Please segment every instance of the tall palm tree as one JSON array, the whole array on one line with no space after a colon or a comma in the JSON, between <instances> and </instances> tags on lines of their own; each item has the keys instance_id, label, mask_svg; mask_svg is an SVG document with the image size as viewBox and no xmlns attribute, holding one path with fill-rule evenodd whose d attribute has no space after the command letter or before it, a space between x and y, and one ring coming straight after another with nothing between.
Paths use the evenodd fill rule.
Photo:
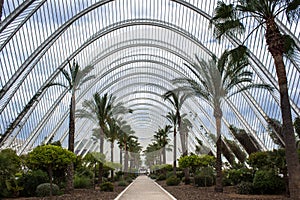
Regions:
<instances>
[{"instance_id":1,"label":"tall palm tree","mask_svg":"<svg viewBox=\"0 0 300 200\"><path fill-rule=\"evenodd\" d=\"M103 153L104 144L104 140L106 125L111 118L120 114L125 114L125 112L133 112L129 109L126 109L123 105L122 103L115 103L116 98L113 96L106 93L105 93L101 98L100 93L96 92L93 96L93 98L89 100L85 100L82 104L82 109L77 110L77 117L82 118L86 118L91 120L97 124L100 128L100 153L104 154ZM100 183L102 182L103 168L103 163L100 163L99 168L99 178L98 182Z\"/></svg>"},{"instance_id":2,"label":"tall palm tree","mask_svg":"<svg viewBox=\"0 0 300 200\"><path fill-rule=\"evenodd\" d=\"M130 154L130 170L128 171L132 172L132 168L136 168L139 164L140 158L140 153L142 149L142 147L138 141L137 139L138 138L129 140L128 145L128 150Z\"/></svg>"},{"instance_id":3,"label":"tall palm tree","mask_svg":"<svg viewBox=\"0 0 300 200\"><path fill-rule=\"evenodd\" d=\"M234 56L237 51L241 53L243 49L240 48L229 51L224 51L220 58L218 60L214 55L210 61L201 60L196 56L197 63L195 62L190 66L185 64L192 72L195 76L197 80L186 78L179 78L174 80L175 83L181 84L179 90L191 91L195 95L208 101L214 110L213 115L215 118L217 137L216 142L217 149L216 172L216 183L215 192L223 192L222 179L222 165L221 154L222 150L221 127L221 121L223 114L221 107L224 99L228 98L237 93L247 89L255 87L258 88L270 88L263 84L252 84L252 73L246 69L248 62L247 57L240 57L240 60L236 60Z\"/></svg>"},{"instance_id":4,"label":"tall palm tree","mask_svg":"<svg viewBox=\"0 0 300 200\"><path fill-rule=\"evenodd\" d=\"M118 139L118 143L120 148L120 161L122 158L122 151L123 149L125 154L124 157L124 172L128 172L128 168L129 150L129 144L131 140L134 140L138 138L135 135L134 137L134 132L129 125L128 125L126 129L125 128L121 131ZM129 130L126 130L127 129Z\"/></svg>"},{"instance_id":5,"label":"tall palm tree","mask_svg":"<svg viewBox=\"0 0 300 200\"><path fill-rule=\"evenodd\" d=\"M185 101L189 96L188 94L183 91L178 90L174 91L167 91L164 95L163 93L163 98L166 102L166 100L171 103L175 110L176 115L178 124L178 128L180 135L182 149L183 155L186 155L185 139L184 134L181 130L181 121L182 123L181 109Z\"/></svg>"},{"instance_id":6,"label":"tall palm tree","mask_svg":"<svg viewBox=\"0 0 300 200\"><path fill-rule=\"evenodd\" d=\"M89 75L89 73L95 68L92 66L87 66L83 69L81 71L79 64L74 60L72 66L70 62L69 63L69 68L68 70L64 69L60 69L63 75L67 81L67 84L57 83L56 84L68 89L71 95L70 103L69 124L69 133L68 146L68 150L74 152L75 132L75 121L76 97L75 95L77 90L79 90L80 86L96 77L93 75ZM74 189L73 185L74 167L72 162L68 167L67 172L68 173L66 191L71 192L69 191Z\"/></svg>"},{"instance_id":7,"label":"tall palm tree","mask_svg":"<svg viewBox=\"0 0 300 200\"><path fill-rule=\"evenodd\" d=\"M221 39L226 34L239 33L243 33L245 29L242 19L247 18L252 18L257 21L257 27L253 29L251 33L253 33L259 26L263 26L265 29L265 36L269 51L273 57L277 76L280 96L282 121L283 123L283 129L286 153L286 158L289 175L289 187L292 199L300 196L300 166L295 143L295 134L294 132L288 90L288 85L286 71L283 57L286 55L291 55L293 51L294 42L291 37L280 32L278 24L276 22L276 18L281 14L285 13L289 22L298 21L300 13L299 0L254 0L248 1L244 0L240 0L228 5L223 2L218 2L212 21L215 25L214 30L217 39Z\"/></svg>"},{"instance_id":8,"label":"tall palm tree","mask_svg":"<svg viewBox=\"0 0 300 200\"><path fill-rule=\"evenodd\" d=\"M182 116L181 115L181 109L185 100L191 95L184 91L176 90L173 91L168 91L164 94L163 95L163 99L169 101L173 106L175 110L176 115L178 124L178 129L179 131L181 144L182 148L183 156L186 156L187 154L187 149L185 139L185 134L181 129ZM188 168L186 168L185 170L184 168L185 180L186 181L190 180L189 179L189 175Z\"/></svg>"},{"instance_id":9,"label":"tall palm tree","mask_svg":"<svg viewBox=\"0 0 300 200\"><path fill-rule=\"evenodd\" d=\"M114 161L114 144L117 139L118 139L120 131L120 127L117 124L115 120L115 119L112 118L112 119L108 121L108 126L105 132L106 137L109 142L110 142L111 154L111 163L115 162ZM113 181L114 175L114 169L112 169L111 172L111 177Z\"/></svg>"},{"instance_id":10,"label":"tall palm tree","mask_svg":"<svg viewBox=\"0 0 300 200\"><path fill-rule=\"evenodd\" d=\"M154 140L158 145L160 148L162 152L161 153L163 158L162 161L163 164L166 164L166 146L168 145L170 138L169 140L168 135L171 130L172 126L166 124L164 128L159 128L157 132L156 130L154 137L153 135L154 139Z\"/></svg>"},{"instance_id":11,"label":"tall palm tree","mask_svg":"<svg viewBox=\"0 0 300 200\"><path fill-rule=\"evenodd\" d=\"M171 124L172 122L173 128L173 175L176 176L176 162L177 152L176 154L177 150L177 139L176 134L177 136L177 130L178 120L177 116L174 112L173 110L167 113L166 117Z\"/></svg>"},{"instance_id":12,"label":"tall palm tree","mask_svg":"<svg viewBox=\"0 0 300 200\"><path fill-rule=\"evenodd\" d=\"M60 69L63 75L67 81L67 84L57 83L56 84L68 89L71 95L70 104L69 125L69 135L68 150L74 152L74 141L75 127L75 123L76 95L75 95L77 90L79 90L82 85L87 82L95 78L94 74L93 76L88 74L94 69L94 67L90 65L85 67L81 71L79 64L74 60L72 64L69 61L69 68L68 70L64 69Z\"/></svg>"}]
</instances>

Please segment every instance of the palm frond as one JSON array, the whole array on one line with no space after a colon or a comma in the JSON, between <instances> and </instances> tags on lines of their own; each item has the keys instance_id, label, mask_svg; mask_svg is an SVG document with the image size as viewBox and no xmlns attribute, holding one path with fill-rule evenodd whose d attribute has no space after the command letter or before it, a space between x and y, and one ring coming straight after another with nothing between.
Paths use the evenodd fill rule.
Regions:
<instances>
[{"instance_id":1,"label":"palm frond","mask_svg":"<svg viewBox=\"0 0 300 200\"><path fill-rule=\"evenodd\" d=\"M227 96L227 98L229 98L234 95L243 91L251 89L265 89L271 91L275 90L274 89L274 88L267 84L251 84L246 86L245 86L239 89Z\"/></svg>"}]
</instances>

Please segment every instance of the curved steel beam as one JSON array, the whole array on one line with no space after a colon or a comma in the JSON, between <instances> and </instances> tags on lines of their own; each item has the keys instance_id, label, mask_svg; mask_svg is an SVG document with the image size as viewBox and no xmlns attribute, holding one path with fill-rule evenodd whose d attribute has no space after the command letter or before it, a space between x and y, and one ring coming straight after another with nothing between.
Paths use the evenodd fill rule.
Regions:
<instances>
[{"instance_id":1,"label":"curved steel beam","mask_svg":"<svg viewBox=\"0 0 300 200\"><path fill-rule=\"evenodd\" d=\"M26 0L28 1L23 1L23 3L19 6L7 17L0 23L0 33L2 33L5 28L15 19L27 8L36 0Z\"/></svg>"}]
</instances>

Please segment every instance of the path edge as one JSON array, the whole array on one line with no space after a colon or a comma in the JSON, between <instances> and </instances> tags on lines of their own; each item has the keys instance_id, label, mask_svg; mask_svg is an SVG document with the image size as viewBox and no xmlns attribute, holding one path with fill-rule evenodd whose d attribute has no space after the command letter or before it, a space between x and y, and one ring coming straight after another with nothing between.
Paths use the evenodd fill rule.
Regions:
<instances>
[{"instance_id":1,"label":"path edge","mask_svg":"<svg viewBox=\"0 0 300 200\"><path fill-rule=\"evenodd\" d=\"M136 180L135 178L133 181L134 182L131 182L119 195L113 200L119 200L120 198L129 188Z\"/></svg>"},{"instance_id":2,"label":"path edge","mask_svg":"<svg viewBox=\"0 0 300 200\"><path fill-rule=\"evenodd\" d=\"M162 190L173 200L177 200L174 196L167 191L161 186L156 182L155 181L151 179L158 187ZM148 178L149 178L149 177L148 176Z\"/></svg>"}]
</instances>

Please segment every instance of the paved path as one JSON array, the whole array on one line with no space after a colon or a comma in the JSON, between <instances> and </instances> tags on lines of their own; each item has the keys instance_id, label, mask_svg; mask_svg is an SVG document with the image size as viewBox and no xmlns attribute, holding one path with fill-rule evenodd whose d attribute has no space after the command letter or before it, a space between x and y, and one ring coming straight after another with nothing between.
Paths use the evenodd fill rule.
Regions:
<instances>
[{"instance_id":1,"label":"paved path","mask_svg":"<svg viewBox=\"0 0 300 200\"><path fill-rule=\"evenodd\" d=\"M133 183L128 186L115 200L176 200L173 196L166 191L150 178L144 175L141 175L136 178Z\"/></svg>"}]
</instances>

